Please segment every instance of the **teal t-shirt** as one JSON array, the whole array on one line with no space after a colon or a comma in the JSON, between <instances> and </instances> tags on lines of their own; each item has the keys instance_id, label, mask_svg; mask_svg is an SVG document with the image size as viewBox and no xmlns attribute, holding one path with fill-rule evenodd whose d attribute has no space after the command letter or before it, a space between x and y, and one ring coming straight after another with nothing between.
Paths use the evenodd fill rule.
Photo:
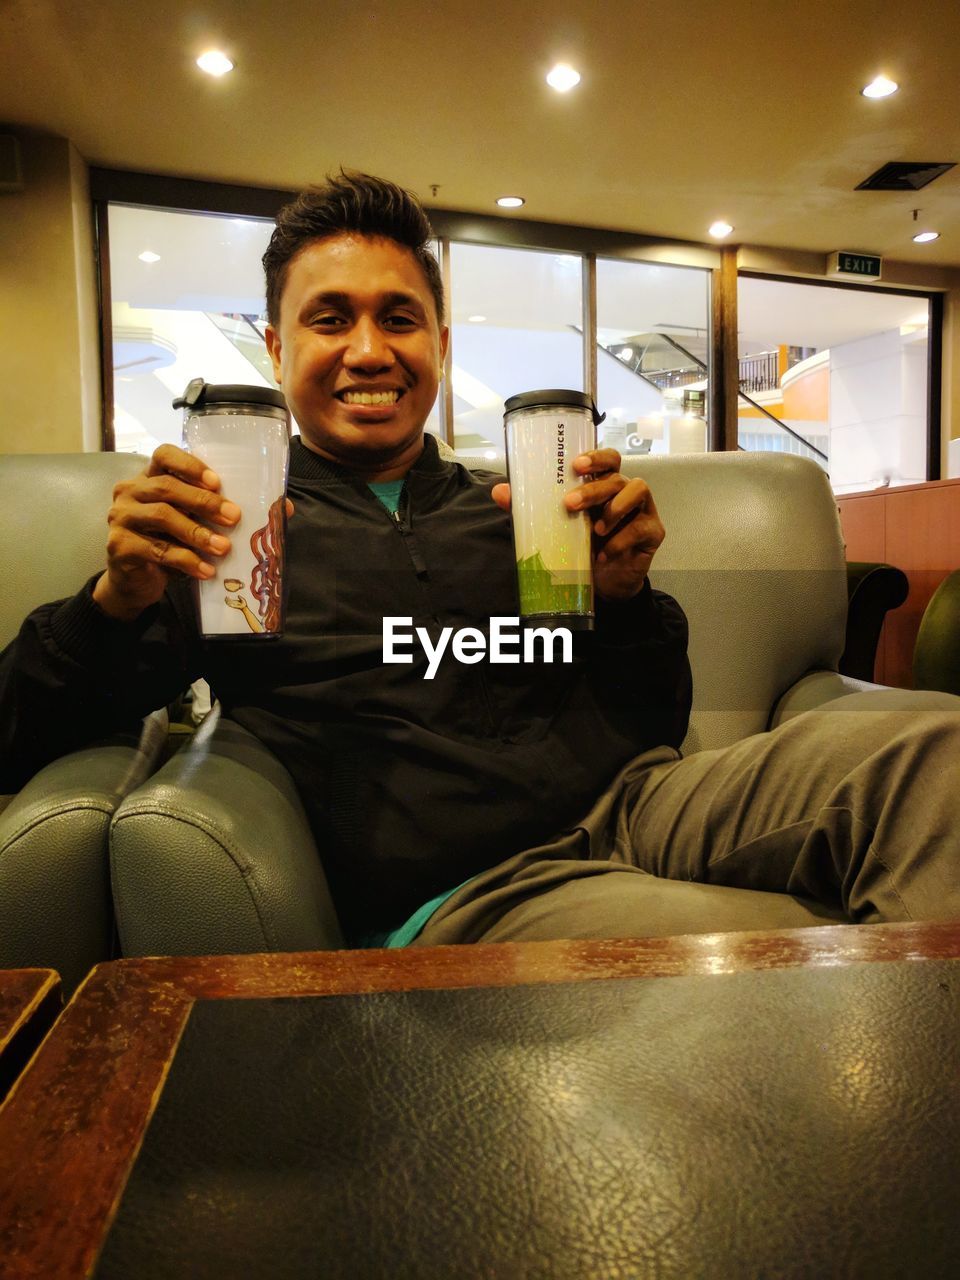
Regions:
<instances>
[{"instance_id":1,"label":"teal t-shirt","mask_svg":"<svg viewBox=\"0 0 960 1280\"><path fill-rule=\"evenodd\" d=\"M444 892L421 906L400 926L392 930L373 932L363 935L359 941L360 948L399 948L410 944L419 934L435 911L463 885L459 885L454 888Z\"/></svg>"},{"instance_id":2,"label":"teal t-shirt","mask_svg":"<svg viewBox=\"0 0 960 1280\"><path fill-rule=\"evenodd\" d=\"M395 480L377 483L369 483L369 487L376 496L392 515L396 515L399 508L399 501L404 482L403 478Z\"/></svg>"}]
</instances>

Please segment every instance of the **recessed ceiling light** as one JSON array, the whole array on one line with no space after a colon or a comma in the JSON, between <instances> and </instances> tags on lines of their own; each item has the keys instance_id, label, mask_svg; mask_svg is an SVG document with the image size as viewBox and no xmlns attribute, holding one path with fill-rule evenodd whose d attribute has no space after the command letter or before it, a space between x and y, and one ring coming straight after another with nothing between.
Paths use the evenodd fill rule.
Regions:
<instances>
[{"instance_id":1,"label":"recessed ceiling light","mask_svg":"<svg viewBox=\"0 0 960 1280\"><path fill-rule=\"evenodd\" d=\"M620 350L617 354L620 359L626 361L633 359L634 355L634 351L632 347L627 346L620 349Z\"/></svg>"},{"instance_id":2,"label":"recessed ceiling light","mask_svg":"<svg viewBox=\"0 0 960 1280\"><path fill-rule=\"evenodd\" d=\"M497 199L497 205L504 208L517 208L522 206L525 202L524 198L517 196L505 196Z\"/></svg>"},{"instance_id":3,"label":"recessed ceiling light","mask_svg":"<svg viewBox=\"0 0 960 1280\"><path fill-rule=\"evenodd\" d=\"M734 229L732 225L724 221L720 220L713 223L709 229L709 234L713 237L719 239L724 238L730 234Z\"/></svg>"},{"instance_id":4,"label":"recessed ceiling light","mask_svg":"<svg viewBox=\"0 0 960 1280\"><path fill-rule=\"evenodd\" d=\"M547 83L558 92L567 92L580 82L581 76L574 68L564 63L559 63L553 67L546 77Z\"/></svg>"},{"instance_id":5,"label":"recessed ceiling light","mask_svg":"<svg viewBox=\"0 0 960 1280\"><path fill-rule=\"evenodd\" d=\"M220 50L210 50L200 55L196 60L196 65L205 72L216 77L222 76L234 68L234 63Z\"/></svg>"},{"instance_id":6,"label":"recessed ceiling light","mask_svg":"<svg viewBox=\"0 0 960 1280\"><path fill-rule=\"evenodd\" d=\"M933 231L925 231L917 234L912 237L915 243L925 243L933 241L939 238L940 233Z\"/></svg>"},{"instance_id":7,"label":"recessed ceiling light","mask_svg":"<svg viewBox=\"0 0 960 1280\"><path fill-rule=\"evenodd\" d=\"M882 98L890 95L894 93L899 89L899 85L888 78L881 75L874 78L874 80L864 87L861 91L862 96L870 98Z\"/></svg>"},{"instance_id":8,"label":"recessed ceiling light","mask_svg":"<svg viewBox=\"0 0 960 1280\"><path fill-rule=\"evenodd\" d=\"M468 316L468 322L475 323L482 323L486 321L486 316L479 314Z\"/></svg>"},{"instance_id":9,"label":"recessed ceiling light","mask_svg":"<svg viewBox=\"0 0 960 1280\"><path fill-rule=\"evenodd\" d=\"M146 250L138 255L139 260L149 264L154 263L160 260L160 256L152 251Z\"/></svg>"}]
</instances>

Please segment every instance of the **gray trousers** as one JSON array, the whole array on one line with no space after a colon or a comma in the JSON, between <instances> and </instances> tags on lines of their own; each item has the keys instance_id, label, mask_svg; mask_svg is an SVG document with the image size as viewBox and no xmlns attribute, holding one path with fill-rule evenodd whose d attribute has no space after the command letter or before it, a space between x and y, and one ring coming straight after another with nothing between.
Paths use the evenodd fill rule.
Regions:
<instances>
[{"instance_id":1,"label":"gray trousers","mask_svg":"<svg viewBox=\"0 0 960 1280\"><path fill-rule=\"evenodd\" d=\"M866 922L960 918L960 696L886 690L846 696L795 718L778 729L684 758L668 747L645 753L629 763L583 821L544 845L508 858L459 889L430 919L414 945L583 938L637 937L749 929L785 928L843 921Z\"/></svg>"}]
</instances>

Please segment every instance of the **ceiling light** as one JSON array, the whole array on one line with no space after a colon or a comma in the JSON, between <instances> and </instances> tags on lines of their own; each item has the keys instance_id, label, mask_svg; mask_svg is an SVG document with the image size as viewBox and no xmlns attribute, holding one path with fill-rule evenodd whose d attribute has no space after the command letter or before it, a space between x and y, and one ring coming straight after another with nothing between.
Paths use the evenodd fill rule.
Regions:
<instances>
[{"instance_id":1,"label":"ceiling light","mask_svg":"<svg viewBox=\"0 0 960 1280\"><path fill-rule=\"evenodd\" d=\"M925 231L917 234L912 237L915 243L927 243L938 239L940 234L934 231Z\"/></svg>"},{"instance_id":2,"label":"ceiling light","mask_svg":"<svg viewBox=\"0 0 960 1280\"><path fill-rule=\"evenodd\" d=\"M468 322L473 323L482 323L486 321L486 316L479 314L468 316Z\"/></svg>"},{"instance_id":3,"label":"ceiling light","mask_svg":"<svg viewBox=\"0 0 960 1280\"><path fill-rule=\"evenodd\" d=\"M525 202L524 198L517 196L505 196L497 199L497 205L504 208L517 208L522 206Z\"/></svg>"},{"instance_id":4,"label":"ceiling light","mask_svg":"<svg viewBox=\"0 0 960 1280\"><path fill-rule=\"evenodd\" d=\"M709 229L709 234L713 237L719 239L726 237L734 230L734 226L724 221L720 220L713 223Z\"/></svg>"},{"instance_id":5,"label":"ceiling light","mask_svg":"<svg viewBox=\"0 0 960 1280\"><path fill-rule=\"evenodd\" d=\"M547 83L558 92L567 92L580 82L580 74L572 67L564 63L559 63L553 67L546 77Z\"/></svg>"},{"instance_id":6,"label":"ceiling light","mask_svg":"<svg viewBox=\"0 0 960 1280\"><path fill-rule=\"evenodd\" d=\"M624 346L617 354L620 359L626 361L633 359L634 355L634 351L632 347L628 346Z\"/></svg>"},{"instance_id":7,"label":"ceiling light","mask_svg":"<svg viewBox=\"0 0 960 1280\"><path fill-rule=\"evenodd\" d=\"M160 260L160 256L154 252L149 250L146 250L138 255L139 260L149 264L154 263Z\"/></svg>"},{"instance_id":8,"label":"ceiling light","mask_svg":"<svg viewBox=\"0 0 960 1280\"><path fill-rule=\"evenodd\" d=\"M870 98L882 98L890 95L896 92L900 85L884 76L876 76L873 81L864 87L861 91L862 96Z\"/></svg>"},{"instance_id":9,"label":"ceiling light","mask_svg":"<svg viewBox=\"0 0 960 1280\"><path fill-rule=\"evenodd\" d=\"M234 69L234 63L220 50L209 50L196 59L196 65L205 72L215 77L220 77Z\"/></svg>"}]
</instances>

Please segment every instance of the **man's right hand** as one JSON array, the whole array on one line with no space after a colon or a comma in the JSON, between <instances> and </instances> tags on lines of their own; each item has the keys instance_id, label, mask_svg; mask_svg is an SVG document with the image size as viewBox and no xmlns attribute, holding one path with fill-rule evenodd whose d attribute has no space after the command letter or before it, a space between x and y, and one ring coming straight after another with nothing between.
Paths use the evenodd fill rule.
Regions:
<instances>
[{"instance_id":1,"label":"man's right hand","mask_svg":"<svg viewBox=\"0 0 960 1280\"><path fill-rule=\"evenodd\" d=\"M235 527L241 516L240 507L220 496L220 478L198 458L173 445L162 445L155 451L145 472L116 485L108 518L107 568L94 587L93 598L104 613L117 619L131 620L162 597L171 574L179 573L203 581L217 572L205 557L222 557L230 548L229 538L206 527L206 522L227 529Z\"/></svg>"}]
</instances>

